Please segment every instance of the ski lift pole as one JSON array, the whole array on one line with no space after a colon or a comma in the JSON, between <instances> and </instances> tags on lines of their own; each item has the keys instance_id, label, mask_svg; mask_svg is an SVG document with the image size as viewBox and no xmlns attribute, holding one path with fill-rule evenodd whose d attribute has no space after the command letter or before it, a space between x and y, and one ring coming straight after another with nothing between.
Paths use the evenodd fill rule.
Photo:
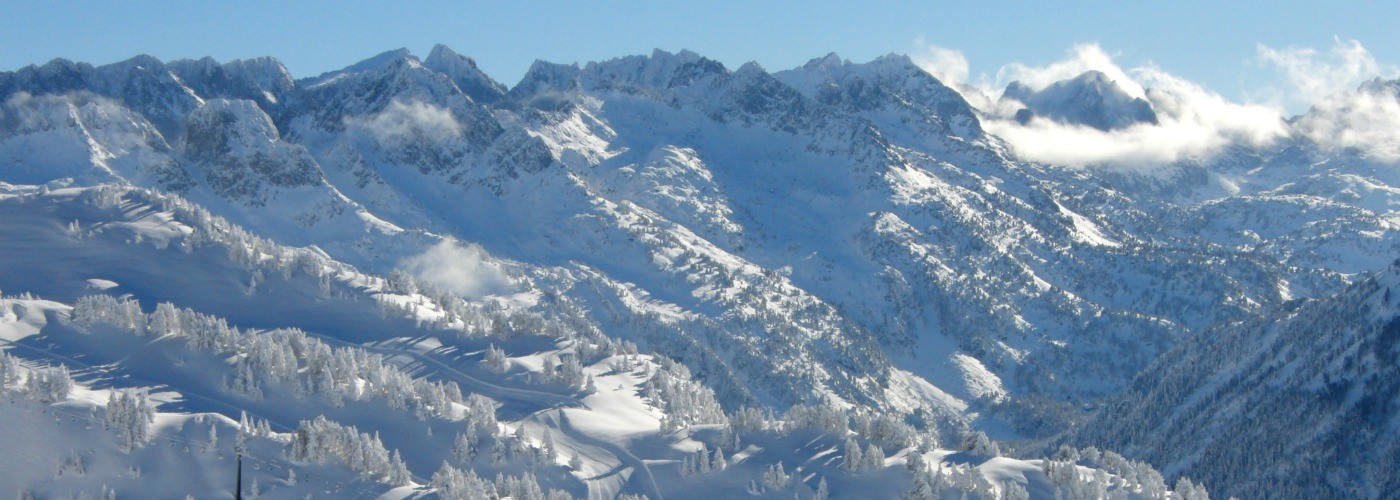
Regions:
<instances>
[{"instance_id":1,"label":"ski lift pole","mask_svg":"<svg viewBox=\"0 0 1400 500\"><path fill-rule=\"evenodd\" d=\"M242 483L241 479L242 473L242 449L240 448L236 450L237 456L236 460L237 462L236 485L235 494L235 500L242 500L241 491Z\"/></svg>"}]
</instances>

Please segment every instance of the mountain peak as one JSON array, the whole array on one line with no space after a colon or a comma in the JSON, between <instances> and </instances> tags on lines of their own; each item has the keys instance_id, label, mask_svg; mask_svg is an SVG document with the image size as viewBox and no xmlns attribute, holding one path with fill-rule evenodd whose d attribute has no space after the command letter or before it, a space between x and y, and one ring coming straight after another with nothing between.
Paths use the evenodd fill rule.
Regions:
<instances>
[{"instance_id":1,"label":"mountain peak","mask_svg":"<svg viewBox=\"0 0 1400 500\"><path fill-rule=\"evenodd\" d=\"M911 134L909 138L915 142L929 140L933 137L956 136L971 140L982 136L980 124L971 108L960 95L917 66L906 55L886 54L866 63L852 63L833 53L810 61L801 67L776 73L775 78L822 103L851 112L861 113L879 110L899 110L901 123L921 122L933 127ZM891 116L882 111L864 116L880 124ZM886 123L885 133L897 133L903 126Z\"/></svg>"},{"instance_id":2,"label":"mountain peak","mask_svg":"<svg viewBox=\"0 0 1400 500\"><path fill-rule=\"evenodd\" d=\"M842 58L835 52L831 52L822 57L812 59L802 66L802 69L812 70L815 69L829 69L842 66L849 64L849 61Z\"/></svg>"},{"instance_id":3,"label":"mountain peak","mask_svg":"<svg viewBox=\"0 0 1400 500\"><path fill-rule=\"evenodd\" d=\"M153 56L145 54L141 54L126 60L101 66L97 69L138 69L147 70L162 69L166 66L163 62Z\"/></svg>"},{"instance_id":4,"label":"mountain peak","mask_svg":"<svg viewBox=\"0 0 1400 500\"><path fill-rule=\"evenodd\" d=\"M285 95L294 89L295 81L291 74L277 59L270 57L261 57L243 60L235 60L221 64L210 56L195 60L175 60L166 64L166 68L178 77L180 81L204 99L221 98L252 99L269 110L277 106Z\"/></svg>"},{"instance_id":5,"label":"mountain peak","mask_svg":"<svg viewBox=\"0 0 1400 500\"><path fill-rule=\"evenodd\" d=\"M675 54L656 48L649 56L634 55L601 62L591 62L584 66L581 75L584 85L590 87L648 87L661 89L683 87L708 76L722 75L727 73L727 69L719 62L702 56L689 50L683 50Z\"/></svg>"},{"instance_id":6,"label":"mountain peak","mask_svg":"<svg viewBox=\"0 0 1400 500\"><path fill-rule=\"evenodd\" d=\"M418 61L406 47L384 52L341 69L327 72L315 77L310 78L308 86L313 86L325 83L344 75L386 68L395 63L405 60Z\"/></svg>"},{"instance_id":7,"label":"mountain peak","mask_svg":"<svg viewBox=\"0 0 1400 500\"><path fill-rule=\"evenodd\" d=\"M686 63L695 62L704 59L700 54L687 49L683 49L674 54L659 48L654 48L650 58L653 60L661 60L672 61L680 63Z\"/></svg>"},{"instance_id":8,"label":"mountain peak","mask_svg":"<svg viewBox=\"0 0 1400 500\"><path fill-rule=\"evenodd\" d=\"M30 65L29 68L74 68L88 65L85 63L78 63L68 59L60 57L57 57L40 66Z\"/></svg>"},{"instance_id":9,"label":"mountain peak","mask_svg":"<svg viewBox=\"0 0 1400 500\"><path fill-rule=\"evenodd\" d=\"M1356 90L1359 92L1374 94L1380 94L1384 93L1393 94L1400 94L1400 79L1391 80L1387 80L1381 77L1376 77L1371 80L1362 83Z\"/></svg>"},{"instance_id":10,"label":"mountain peak","mask_svg":"<svg viewBox=\"0 0 1400 500\"><path fill-rule=\"evenodd\" d=\"M1107 86L1112 85L1116 85L1114 81L1101 71L1097 70L1088 70L1070 80L1081 84L1090 84Z\"/></svg>"},{"instance_id":11,"label":"mountain peak","mask_svg":"<svg viewBox=\"0 0 1400 500\"><path fill-rule=\"evenodd\" d=\"M535 60L520 81L510 90L510 94L516 97L529 96L544 92L569 90L578 87L578 78L582 70L577 63L569 64L554 63L541 60Z\"/></svg>"},{"instance_id":12,"label":"mountain peak","mask_svg":"<svg viewBox=\"0 0 1400 500\"><path fill-rule=\"evenodd\" d=\"M459 54L450 48L443 44L439 43L434 45L430 51L425 63L428 61L448 59L456 59L458 58L465 59L470 62L473 67L475 67L475 62L471 59Z\"/></svg>"},{"instance_id":13,"label":"mountain peak","mask_svg":"<svg viewBox=\"0 0 1400 500\"><path fill-rule=\"evenodd\" d=\"M266 88L275 88L281 90L290 90L294 83L294 79L289 71L281 61L273 57L264 56L254 58L233 60L223 65L226 71L244 73L249 78Z\"/></svg>"},{"instance_id":14,"label":"mountain peak","mask_svg":"<svg viewBox=\"0 0 1400 500\"><path fill-rule=\"evenodd\" d=\"M878 65L901 66L907 66L914 67L916 66L910 57L905 54L893 53L888 53L878 57L871 61L871 64Z\"/></svg>"},{"instance_id":15,"label":"mountain peak","mask_svg":"<svg viewBox=\"0 0 1400 500\"><path fill-rule=\"evenodd\" d=\"M502 100L507 94L507 89L501 84L497 82L481 71L473 59L461 55L444 45L438 43L432 49L423 63L428 68L446 75L465 93L477 102L486 103L493 103Z\"/></svg>"},{"instance_id":16,"label":"mountain peak","mask_svg":"<svg viewBox=\"0 0 1400 500\"><path fill-rule=\"evenodd\" d=\"M757 61L751 61L742 65L735 73L737 75L743 75L750 76L760 74L767 74L767 72Z\"/></svg>"},{"instance_id":17,"label":"mountain peak","mask_svg":"<svg viewBox=\"0 0 1400 500\"><path fill-rule=\"evenodd\" d=\"M27 91L32 93L61 92L83 88L93 72L93 67L85 63L78 63L62 58L56 58L40 66L31 64L12 73L0 72L0 100L17 91Z\"/></svg>"},{"instance_id":18,"label":"mountain peak","mask_svg":"<svg viewBox=\"0 0 1400 500\"><path fill-rule=\"evenodd\" d=\"M1117 82L1101 71L1089 70L1070 79L1058 81L1038 91L1018 81L1010 83L1003 93L1002 99L1015 99L1026 106L1016 114L1017 120L1026 123L1037 115L1062 123L1087 126L1105 131L1123 128L1139 124L1158 124L1159 120L1150 103L1143 99L1131 96Z\"/></svg>"}]
</instances>

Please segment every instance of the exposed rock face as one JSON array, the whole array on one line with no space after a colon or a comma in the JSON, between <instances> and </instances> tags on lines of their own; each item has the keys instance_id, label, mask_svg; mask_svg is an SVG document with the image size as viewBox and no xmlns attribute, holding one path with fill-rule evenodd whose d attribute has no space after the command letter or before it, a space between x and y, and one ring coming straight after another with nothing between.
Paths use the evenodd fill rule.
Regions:
<instances>
[{"instance_id":1,"label":"exposed rock face","mask_svg":"<svg viewBox=\"0 0 1400 500\"><path fill-rule=\"evenodd\" d=\"M213 99L189 115L184 140L180 148L180 157L214 192L227 199L260 206L279 193L277 188L311 186L324 183L324 177L318 165L304 147L283 142L270 117L252 101Z\"/></svg>"}]
</instances>

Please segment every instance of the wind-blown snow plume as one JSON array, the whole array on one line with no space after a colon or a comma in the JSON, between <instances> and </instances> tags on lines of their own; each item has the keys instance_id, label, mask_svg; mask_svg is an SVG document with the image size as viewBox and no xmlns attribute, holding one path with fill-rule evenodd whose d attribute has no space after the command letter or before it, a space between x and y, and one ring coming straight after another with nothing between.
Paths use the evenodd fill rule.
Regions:
<instances>
[{"instance_id":1,"label":"wind-blown snow plume","mask_svg":"<svg viewBox=\"0 0 1400 500\"><path fill-rule=\"evenodd\" d=\"M911 57L919 67L940 80L946 85L953 86L967 83L970 75L970 66L967 58L960 51L928 43L921 38L915 41L919 50Z\"/></svg>"},{"instance_id":2,"label":"wind-blown snow plume","mask_svg":"<svg viewBox=\"0 0 1400 500\"><path fill-rule=\"evenodd\" d=\"M509 280L497 264L490 262L488 254L477 245L463 245L451 240L439 243L421 254L404 259L400 266L412 274L420 281L441 286L456 294L469 298L478 298L505 290L509 284Z\"/></svg>"}]
</instances>

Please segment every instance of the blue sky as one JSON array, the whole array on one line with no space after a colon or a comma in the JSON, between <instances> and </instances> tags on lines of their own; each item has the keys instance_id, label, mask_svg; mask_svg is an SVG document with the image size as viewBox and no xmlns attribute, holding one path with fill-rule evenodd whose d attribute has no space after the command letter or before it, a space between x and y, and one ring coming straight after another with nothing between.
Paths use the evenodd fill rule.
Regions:
<instances>
[{"instance_id":1,"label":"blue sky","mask_svg":"<svg viewBox=\"0 0 1400 500\"><path fill-rule=\"evenodd\" d=\"M1012 62L1038 68L1065 58L1076 44L1095 43L1126 69L1150 64L1237 101L1259 101L1290 92L1284 70L1261 60L1259 44L1279 49L1314 48L1324 57L1340 41L1359 43L1379 65L1400 61L1400 2L1027 2L763 1L647 2L634 1L404 2L150 2L136 1L22 2L0 0L0 69L8 70L61 57L103 65L144 53L166 60L210 56L223 60L269 55L279 58L299 78L339 68L388 49L405 47L422 56L437 42L474 58L494 78L512 86L535 59L565 62L597 60L661 49L690 49L734 67L753 59L770 70L786 69L833 51L859 63L890 52L918 55L932 45L957 50L968 61L970 81L984 74L994 83L997 70Z\"/></svg>"}]
</instances>

